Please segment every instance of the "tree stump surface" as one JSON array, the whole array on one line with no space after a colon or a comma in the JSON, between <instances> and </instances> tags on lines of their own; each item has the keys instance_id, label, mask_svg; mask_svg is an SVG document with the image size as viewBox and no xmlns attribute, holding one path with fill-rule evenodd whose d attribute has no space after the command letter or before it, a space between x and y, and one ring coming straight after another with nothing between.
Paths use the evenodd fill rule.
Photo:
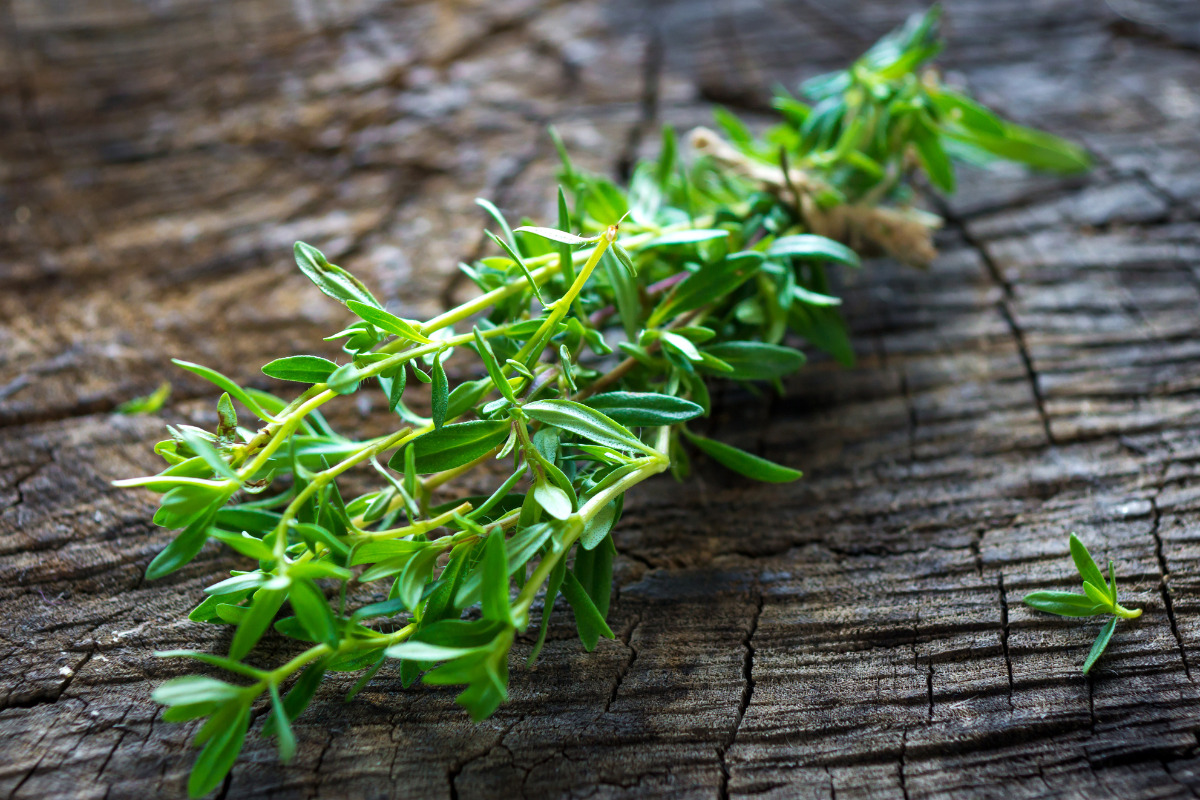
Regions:
<instances>
[{"instance_id":1,"label":"tree stump surface","mask_svg":"<svg viewBox=\"0 0 1200 800\"><path fill-rule=\"evenodd\" d=\"M279 765L272 742L254 736L219 795L231 798L447 797L1161 798L1200 795L1200 430L1200 8L1188 2L950 0L945 69L1010 116L1085 141L1099 160L1092 174L1064 181L1007 169L964 173L962 192L947 204L941 256L926 273L878 260L843 280L859 365L843 370L817 357L774 399L724 392L712 426L717 436L807 472L796 485L753 485L697 459L698 475L680 486L667 479L633 490L619 531L613 639L586 655L560 602L540 664L513 672L510 702L478 726L453 704L454 689L401 688L396 670L386 668L352 704L340 698L355 676L330 681L296 725L300 748L291 766ZM192 666L151 656L175 646L222 652L228 632L185 620L204 587L244 562L212 544L186 570L149 584L142 571L170 534L151 525L152 496L113 489L108 482L157 469L150 448L168 420L213 425L216 390L169 365L170 356L211 365L250 385L280 389L257 368L283 354L336 352L320 339L346 322L345 311L311 288L290 262L293 240L313 242L411 315L428 315L466 290L451 279L456 261L481 253L479 196L491 197L511 215L552 218L555 157L544 127L553 121L581 163L615 175L657 147L656 124L703 125L718 102L765 122L770 89L842 65L919 5L909 2L408 2L77 3L6 0L0 4L0 778L0 796L16 798L182 797L194 726L162 723L150 690ZM1122 625L1090 679L1078 670L1101 623L1032 613L1019 602L1029 590L1079 588L1065 547L1070 530L1118 567L1129 603L1146 613ZM176 391L160 416L125 417L111 410L169 377ZM364 394L341 402L334 421L349 427L380 424L382 400Z\"/></svg>"}]
</instances>

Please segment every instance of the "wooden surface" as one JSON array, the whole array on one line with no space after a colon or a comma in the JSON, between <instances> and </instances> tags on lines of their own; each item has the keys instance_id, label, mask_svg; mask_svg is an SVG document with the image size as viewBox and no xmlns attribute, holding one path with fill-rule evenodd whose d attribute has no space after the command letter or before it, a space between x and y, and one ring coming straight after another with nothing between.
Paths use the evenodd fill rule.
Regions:
<instances>
[{"instance_id":1,"label":"wooden surface","mask_svg":"<svg viewBox=\"0 0 1200 800\"><path fill-rule=\"evenodd\" d=\"M352 705L339 698L351 678L329 684L298 724L299 752L290 768L278 765L272 743L255 737L220 793L227 798L545 797L882 798L1185 797L1200 794L1200 541L1197 508L1200 455L1200 9L1189 1L950 0L948 70L1012 116L1084 139L1100 159L1093 175L1069 181L975 172L951 205L940 258L926 274L877 261L845 281L860 365L844 371L818 359L772 401L725 394L714 431L808 473L798 485L751 485L701 463L698 478L680 487L666 479L633 493L620 529L614 640L584 655L561 605L539 667L513 670L511 703L474 726L441 689L401 691L395 669L385 669ZM656 122L706 123L712 101L761 112L770 86L842 64L914 6L879 0L445 3L0 0L0 761L0 797L180 797L191 761L190 726L162 723L149 691L184 666L151 657L156 648L224 648L223 630L181 621L204 587L240 561L212 545L185 571L149 585L141 574L169 534L150 525L151 497L110 489L108 481L146 472L165 419L212 423L214 390L169 366L171 355L205 363L264 388L263 361L316 350L344 315L293 271L292 240L312 241L416 316L463 292L448 276L480 246L477 194L543 219L551 208L553 162L543 126L553 120L582 162L613 173L653 146ZM1123 624L1090 680L1078 670L1100 623L1035 615L1019 602L1033 588L1072 588L1065 536L1072 530L1118 566L1141 620ZM121 417L110 410L169 376L176 392L161 417ZM334 415L342 425L379 424L379 410L352 398Z\"/></svg>"}]
</instances>

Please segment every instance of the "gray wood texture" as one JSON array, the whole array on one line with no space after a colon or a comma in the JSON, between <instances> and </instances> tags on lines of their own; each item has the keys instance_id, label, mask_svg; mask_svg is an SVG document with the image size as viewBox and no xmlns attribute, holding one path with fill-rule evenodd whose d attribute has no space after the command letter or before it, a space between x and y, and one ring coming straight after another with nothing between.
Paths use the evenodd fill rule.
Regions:
<instances>
[{"instance_id":1,"label":"gray wood texture","mask_svg":"<svg viewBox=\"0 0 1200 800\"><path fill-rule=\"evenodd\" d=\"M1200 518L1200 134L1200 8L1190 1L949 0L948 71L1012 117L1082 139L1099 157L1094 173L1067 182L1009 170L965 175L963 192L947 204L941 257L924 273L877 260L843 282L860 364L847 371L817 358L774 400L723 393L713 432L808 473L793 486L752 485L702 463L689 484L663 480L632 492L620 530L613 640L585 655L561 604L540 665L513 671L511 703L475 726L441 689L403 690L389 668L351 705L340 700L351 679L330 682L298 724L299 752L291 767L278 765L271 741L253 738L219 796L233 798L567 797L788 798L1152 798L1200 796ZM582 162L616 174L656 146L656 124L706 124L713 101L761 118L770 88L843 64L917 5L876 0L637 2L176 2L0 0L0 797L138 798L183 796L192 727L162 723L149 691L186 667L150 656L157 648L223 648L222 631L184 621L201 588L240 562L214 545L182 573L148 584L141 573L169 535L151 525L152 498L110 488L109 480L147 472L164 420L213 421L214 390L169 366L170 356L206 363L265 388L260 363L289 353L330 351L320 339L345 319L290 266L292 240L310 240L416 316L464 294L452 267L481 247L476 194L541 219L551 213L554 159L543 127L553 120ZM1130 602L1146 614L1120 626L1105 659L1087 680L1078 669L1100 624L1033 614L1019 603L1027 591L1075 584L1065 542L1069 530L1118 563ZM160 417L120 417L111 409L169 376L176 392ZM333 416L342 426L381 426L380 406L351 398Z\"/></svg>"}]
</instances>

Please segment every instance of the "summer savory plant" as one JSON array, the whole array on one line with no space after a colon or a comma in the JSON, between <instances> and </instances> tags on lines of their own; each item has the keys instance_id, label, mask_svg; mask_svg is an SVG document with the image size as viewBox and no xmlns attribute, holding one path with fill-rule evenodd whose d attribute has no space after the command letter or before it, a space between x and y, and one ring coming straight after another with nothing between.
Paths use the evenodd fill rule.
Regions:
<instances>
[{"instance_id":1,"label":"summer savory plant","mask_svg":"<svg viewBox=\"0 0 1200 800\"><path fill-rule=\"evenodd\" d=\"M1086 676L1105 650L1111 639L1118 619L1135 619L1142 614L1142 609L1127 609L1118 602L1115 565L1111 558L1109 562L1109 580L1105 581L1101 572L1087 548L1074 533L1069 536L1069 547L1072 558L1082 581L1083 594L1069 592L1041 591L1030 593L1023 598L1024 603L1034 609L1066 617L1087 617L1109 614L1111 618L1100 631L1082 667L1082 673Z\"/></svg>"},{"instance_id":2,"label":"summer savory plant","mask_svg":"<svg viewBox=\"0 0 1200 800\"><path fill-rule=\"evenodd\" d=\"M330 672L360 672L352 697L381 669L397 663L402 684L464 685L458 700L477 721L493 713L507 697L510 647L537 621L530 663L545 642L550 609L560 594L571 608L585 650L613 634L607 623L615 546L612 538L628 489L664 471L686 475L689 447L751 479L786 483L802 473L698 434L690 425L710 412L710 379L775 385L805 362L799 339L847 364L854 355L826 272L830 266L858 268L857 250L881 250L916 264L932 258L931 231L940 220L912 207L915 180L952 192L955 160L1005 159L1062 172L1087 168L1086 153L1059 139L1002 120L924 67L941 48L936 8L881 40L849 68L803 85L804 100L782 93L775 100L783 120L758 137L727 111L716 112L721 134L701 129L691 136L696 159L684 163L673 130L664 128L660 156L637 166L627 188L575 167L563 148L556 218L545 226L511 225L492 204L478 201L494 220L493 254L461 268L482 293L427 321L407 319L388 311L363 283L306 243L295 244L295 263L317 288L345 307L355 320L328 338L342 342L343 364L305 353L278 358L262 368L267 377L306 386L290 402L193 363L175 362L222 388L215 430L179 425L154 449L169 465L158 475L117 482L162 494L154 523L180 532L147 568L151 580L178 570L214 538L246 558L246 568L210 586L189 619L235 628L227 653L167 652L229 672L229 681L201 675L172 679L153 692L168 721L202 720L188 792L199 797L219 785L242 749L256 702L267 711L262 734L274 737L285 762L297 748L292 726ZM398 422L393 433L363 440L331 428L320 407L360 391L380 391ZM268 668L254 650L269 629L302 644L291 659ZM490 494L464 497L446 488L469 473L494 476ZM374 489L350 492L350 471L357 486L374 475Z\"/></svg>"}]
</instances>

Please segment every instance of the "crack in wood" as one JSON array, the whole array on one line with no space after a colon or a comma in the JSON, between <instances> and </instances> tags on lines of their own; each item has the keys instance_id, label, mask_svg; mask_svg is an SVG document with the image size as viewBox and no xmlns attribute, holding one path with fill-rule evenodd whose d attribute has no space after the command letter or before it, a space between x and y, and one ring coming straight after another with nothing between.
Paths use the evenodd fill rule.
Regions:
<instances>
[{"instance_id":1,"label":"crack in wood","mask_svg":"<svg viewBox=\"0 0 1200 800\"><path fill-rule=\"evenodd\" d=\"M765 599L761 586L757 586L754 599L754 609L745 634L742 640L744 655L742 666L742 678L743 686L733 725L726 739L718 748L718 756L720 775L718 790L718 800L729 800L729 789L730 773L725 759L730 747L735 743L746 713L752 700L755 686L753 675L753 665L755 653L753 641L764 606Z\"/></svg>"}]
</instances>

